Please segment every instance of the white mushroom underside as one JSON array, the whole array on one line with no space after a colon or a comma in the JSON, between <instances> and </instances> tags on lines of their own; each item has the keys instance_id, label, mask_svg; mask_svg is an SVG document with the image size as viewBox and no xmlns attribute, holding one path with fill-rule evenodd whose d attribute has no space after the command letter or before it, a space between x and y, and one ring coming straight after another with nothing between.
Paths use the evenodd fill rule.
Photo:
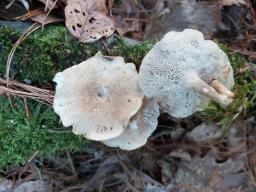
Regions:
<instances>
[{"instance_id":1,"label":"white mushroom underside","mask_svg":"<svg viewBox=\"0 0 256 192\"><path fill-rule=\"evenodd\" d=\"M56 89L56 94L54 100L54 109L56 113L58 113L64 126L73 126L73 132L78 135L83 135L89 139L94 140L104 140L116 137L123 133L131 117L138 111L142 104L143 94L138 86L137 73L134 65L130 63L126 64L125 63L122 57L105 57L99 54L90 58L78 65L72 67L60 73L57 73L54 80L57 84Z\"/></svg>"},{"instance_id":2,"label":"white mushroom underside","mask_svg":"<svg viewBox=\"0 0 256 192\"><path fill-rule=\"evenodd\" d=\"M186 117L197 111L202 111L211 99L191 87L188 83L195 73L208 84L211 80L216 79L229 89L233 87L234 83L233 72L232 68L226 55L213 41L205 40L202 33L198 31L190 29L187 29L182 32L170 32L165 35L164 38L153 47L144 58L141 65L139 73L139 83L144 93L148 97L156 97L161 106L161 109L166 112L175 117Z\"/></svg>"},{"instance_id":3,"label":"white mushroom underside","mask_svg":"<svg viewBox=\"0 0 256 192\"><path fill-rule=\"evenodd\" d=\"M158 121L157 120L158 116L160 115L159 108L158 104L152 99L145 99L141 108L138 112L131 120L126 130L119 136L113 139L102 141L105 144L111 147L118 147L124 150L133 150L138 148L146 144L147 141L151 134L153 133L157 126Z\"/></svg>"}]
</instances>

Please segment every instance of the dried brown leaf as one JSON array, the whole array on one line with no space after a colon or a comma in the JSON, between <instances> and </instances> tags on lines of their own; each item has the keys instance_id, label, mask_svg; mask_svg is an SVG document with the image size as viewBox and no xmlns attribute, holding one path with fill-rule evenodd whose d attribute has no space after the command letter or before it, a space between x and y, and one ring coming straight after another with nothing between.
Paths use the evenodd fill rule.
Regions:
<instances>
[{"instance_id":1,"label":"dried brown leaf","mask_svg":"<svg viewBox=\"0 0 256 192\"><path fill-rule=\"evenodd\" d=\"M248 149L249 147L248 154L248 165L251 167L256 167L256 151L255 147L256 143L256 138L254 137L252 137L248 139Z\"/></svg>"},{"instance_id":2,"label":"dried brown leaf","mask_svg":"<svg viewBox=\"0 0 256 192\"><path fill-rule=\"evenodd\" d=\"M187 185L191 187L190 189L184 191L197 192L199 191L203 192L218 191L220 192L229 191L232 189L238 189L243 183L247 178L246 173L240 171L243 169L245 162L243 156L232 159L230 159L224 162L217 162L214 154L211 150L203 157L195 157L190 161L182 160L178 169L177 173L172 181L172 185L170 185L171 191L178 188L178 191L183 189L187 189Z\"/></svg>"},{"instance_id":3,"label":"dried brown leaf","mask_svg":"<svg viewBox=\"0 0 256 192\"><path fill-rule=\"evenodd\" d=\"M86 0L86 4L89 9L89 10L93 11L91 10L99 12L106 14L107 14L106 1L107 0L100 0L94 1L96 0Z\"/></svg>"},{"instance_id":4,"label":"dried brown leaf","mask_svg":"<svg viewBox=\"0 0 256 192\"><path fill-rule=\"evenodd\" d=\"M162 12L159 17L156 18L151 22L147 24L145 30L144 39L152 39L157 40L162 38L164 34L170 31L182 31L187 28L196 29L200 31L205 35L207 39L211 39L213 34L215 33L219 24L219 21L221 17L221 13L219 7L218 1L208 1L186 0L173 0L168 2L166 8ZM202 19L206 17L208 19Z\"/></svg>"},{"instance_id":5,"label":"dried brown leaf","mask_svg":"<svg viewBox=\"0 0 256 192\"><path fill-rule=\"evenodd\" d=\"M105 0L98 1L82 0L68 0L65 10L66 21L66 25L69 30L71 34L78 38L80 42L93 42L103 37L107 37L111 35L114 31L114 26L112 20L106 15L106 11Z\"/></svg>"},{"instance_id":6,"label":"dried brown leaf","mask_svg":"<svg viewBox=\"0 0 256 192\"><path fill-rule=\"evenodd\" d=\"M140 29L140 25L139 20L127 20L119 16L117 16L114 21L115 23L115 27L118 33L123 36L125 34L129 32L132 32L137 31L137 33Z\"/></svg>"},{"instance_id":7,"label":"dried brown leaf","mask_svg":"<svg viewBox=\"0 0 256 192\"><path fill-rule=\"evenodd\" d=\"M247 5L247 3L243 0L221 0L221 5L224 6L239 5Z\"/></svg>"},{"instance_id":8,"label":"dried brown leaf","mask_svg":"<svg viewBox=\"0 0 256 192\"><path fill-rule=\"evenodd\" d=\"M216 123L210 122L205 122L195 127L192 131L187 134L187 138L193 141L198 142L204 142L211 141L216 139L221 138L222 134L222 133L219 127Z\"/></svg>"},{"instance_id":9,"label":"dried brown leaf","mask_svg":"<svg viewBox=\"0 0 256 192\"><path fill-rule=\"evenodd\" d=\"M120 5L116 8L114 8L114 12L115 18L114 16L115 27L118 33L123 36L125 34L129 32L136 32L140 31L141 24L139 20L142 18L140 18L141 12L141 8L138 1L130 0L123 0Z\"/></svg>"}]
</instances>

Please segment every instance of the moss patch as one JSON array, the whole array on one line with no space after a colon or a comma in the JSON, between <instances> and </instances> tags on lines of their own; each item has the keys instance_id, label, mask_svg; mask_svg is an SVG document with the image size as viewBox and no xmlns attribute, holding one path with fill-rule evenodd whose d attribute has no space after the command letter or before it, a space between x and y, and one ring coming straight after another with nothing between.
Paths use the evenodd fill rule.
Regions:
<instances>
[{"instance_id":1,"label":"moss patch","mask_svg":"<svg viewBox=\"0 0 256 192\"><path fill-rule=\"evenodd\" d=\"M9 99L0 95L0 156L0 169L10 165L18 165L26 163L33 154L38 151L38 156L45 157L68 150L73 151L81 151L85 149L86 139L81 137L75 136L69 128L64 128L61 124L58 116L54 112L52 108L33 101L28 100L28 106L31 116L27 117L25 111L25 105L22 99L14 99L11 106ZM47 86L52 83L51 80L54 76L56 72L61 71L88 58L97 52L96 48L90 45L81 44L71 37L65 27L58 26L56 27L46 27L44 31L40 30L31 34L17 49L14 55L11 67L11 77L21 82L28 81L35 85L42 87ZM13 45L21 34L8 27L2 27L0 30L0 77L5 75L7 57Z\"/></svg>"},{"instance_id":2,"label":"moss patch","mask_svg":"<svg viewBox=\"0 0 256 192\"><path fill-rule=\"evenodd\" d=\"M11 67L12 74L11 76L20 81L28 80L38 85L43 85L49 81L51 81L54 76L56 72L61 71L75 64L77 64L84 60L93 55L97 52L96 48L90 45L86 44L81 44L75 40L72 36L69 35L67 30L63 27L59 26L44 27L46 28L43 30L39 30L31 34L25 41L20 44L15 53ZM10 28L3 27L0 31L2 42L1 43L4 48L2 52L4 56L0 61L0 66L1 73L5 73L6 61L7 57L6 56L9 52L11 48L12 44L9 39L17 39L17 33L12 31Z\"/></svg>"},{"instance_id":3,"label":"moss patch","mask_svg":"<svg viewBox=\"0 0 256 192\"><path fill-rule=\"evenodd\" d=\"M34 101L28 100L28 107L32 116L27 117L24 109L25 105L22 99L13 98L13 107L10 102L6 97L0 96L0 155L0 169L10 165L25 164L32 155L38 150L38 156L45 157L68 150L75 151L83 151L86 147L86 139L75 135L68 128L64 128L59 121L59 117L53 111L51 107L40 104ZM11 78L21 82L28 81L39 87L43 87L48 86L56 73L81 62L94 55L96 52L101 51L107 55L119 55L124 57L126 61L135 63L138 67L141 60L152 45L152 43L147 42L131 46L127 45L120 40L117 40L112 43L109 51L103 47L102 49L89 44L81 44L71 36L65 27L61 26L45 27L44 31L39 30L33 33L23 42L19 46L15 52L11 66ZM0 30L0 77L5 75L7 57L13 45L21 34L15 32L12 28L2 27Z\"/></svg>"},{"instance_id":4,"label":"moss patch","mask_svg":"<svg viewBox=\"0 0 256 192\"><path fill-rule=\"evenodd\" d=\"M0 74L2 77L5 72L5 66L9 52L10 52L11 48L13 45L17 40L19 36L19 34L10 28L6 27L2 27L1 29L0 27Z\"/></svg>"},{"instance_id":5,"label":"moss patch","mask_svg":"<svg viewBox=\"0 0 256 192\"><path fill-rule=\"evenodd\" d=\"M68 150L71 151L77 151L85 148L86 140L73 134L70 129L63 128L57 116L50 107L32 101L28 102L28 106L31 115L28 118L24 109L24 103L22 99L12 99L12 108L10 101L3 97L0 97L0 137L0 168L6 167L8 165L14 165L25 164L37 151L39 157L45 157Z\"/></svg>"},{"instance_id":6,"label":"moss patch","mask_svg":"<svg viewBox=\"0 0 256 192\"><path fill-rule=\"evenodd\" d=\"M116 40L113 47L108 54L106 51L106 54L114 56L118 55L124 57L125 61L128 62L134 63L136 66L138 70L140 65L140 64L143 58L146 54L153 46L154 45L153 42L147 41L146 41L142 43L133 45L129 45L125 44L122 40Z\"/></svg>"}]
</instances>

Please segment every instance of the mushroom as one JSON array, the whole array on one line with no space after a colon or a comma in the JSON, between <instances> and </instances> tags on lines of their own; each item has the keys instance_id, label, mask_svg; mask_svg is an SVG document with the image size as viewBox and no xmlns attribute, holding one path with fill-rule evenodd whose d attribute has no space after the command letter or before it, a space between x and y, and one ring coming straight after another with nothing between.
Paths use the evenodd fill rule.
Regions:
<instances>
[{"instance_id":1,"label":"mushroom","mask_svg":"<svg viewBox=\"0 0 256 192\"><path fill-rule=\"evenodd\" d=\"M147 97L155 97L159 103L163 111L168 113L174 117L186 117L197 111L202 111L211 100L219 104L221 107L226 108L233 100L234 95L230 90L234 84L233 70L225 53L211 40L205 40L202 33L196 30L187 29L182 32L170 32L165 35L162 40L155 45L147 54L144 58L141 65L139 73L139 84Z\"/></svg>"},{"instance_id":2,"label":"mushroom","mask_svg":"<svg viewBox=\"0 0 256 192\"><path fill-rule=\"evenodd\" d=\"M97 141L110 139L118 136L123 133L128 124L131 117L136 114L141 107L144 95L138 85L138 75L134 64L130 63L126 63L122 57L111 57L103 56L99 53L83 62L56 74L54 81L57 83L53 106L55 111L60 117L64 126L73 126L73 132L78 135L83 135L88 139Z\"/></svg>"},{"instance_id":3,"label":"mushroom","mask_svg":"<svg viewBox=\"0 0 256 192\"><path fill-rule=\"evenodd\" d=\"M105 145L112 147L118 147L124 150L133 150L145 145L148 139L154 131L156 128L158 123L157 119L160 114L159 109L159 107L157 103L154 99L148 99L144 98L143 104L141 108L138 112L130 121L126 130L119 136L110 140L102 141Z\"/></svg>"}]
</instances>

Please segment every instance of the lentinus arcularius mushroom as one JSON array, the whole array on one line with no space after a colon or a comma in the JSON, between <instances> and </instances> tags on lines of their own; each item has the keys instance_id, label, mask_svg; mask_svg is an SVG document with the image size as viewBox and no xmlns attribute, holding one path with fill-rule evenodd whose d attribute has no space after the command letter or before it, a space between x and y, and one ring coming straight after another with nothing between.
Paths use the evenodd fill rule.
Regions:
<instances>
[{"instance_id":1,"label":"lentinus arcularius mushroom","mask_svg":"<svg viewBox=\"0 0 256 192\"><path fill-rule=\"evenodd\" d=\"M108 57L99 53L94 56L81 63L56 74L54 81L57 83L56 88L56 93L54 99L54 110L59 115L64 126L72 126L73 128L72 132L78 135L83 135L88 139L97 141L111 139L121 135L125 130L129 122L131 117L135 115L141 107L144 95L138 84L138 74L134 64L130 63L126 63L122 57Z\"/></svg>"},{"instance_id":2,"label":"lentinus arcularius mushroom","mask_svg":"<svg viewBox=\"0 0 256 192\"><path fill-rule=\"evenodd\" d=\"M213 40L205 40L203 34L197 30L187 29L181 32L169 32L149 51L143 59L139 72L139 84L146 96L150 98L153 97L157 99L162 111L169 113L171 116L180 118L189 116L195 112L204 110L210 101L214 101L224 109L232 103L234 96L231 90L234 84L233 70L227 56L218 46Z\"/></svg>"},{"instance_id":3,"label":"lentinus arcularius mushroom","mask_svg":"<svg viewBox=\"0 0 256 192\"><path fill-rule=\"evenodd\" d=\"M121 135L115 138L104 141L101 141L105 144L111 147L118 147L124 150L133 150L138 148L146 144L148 139L155 130L156 129L158 124L158 120L157 119L160 114L159 107L156 101L153 99L144 98L142 107L140 109L132 118L129 123L127 128L126 129Z\"/></svg>"}]
</instances>

